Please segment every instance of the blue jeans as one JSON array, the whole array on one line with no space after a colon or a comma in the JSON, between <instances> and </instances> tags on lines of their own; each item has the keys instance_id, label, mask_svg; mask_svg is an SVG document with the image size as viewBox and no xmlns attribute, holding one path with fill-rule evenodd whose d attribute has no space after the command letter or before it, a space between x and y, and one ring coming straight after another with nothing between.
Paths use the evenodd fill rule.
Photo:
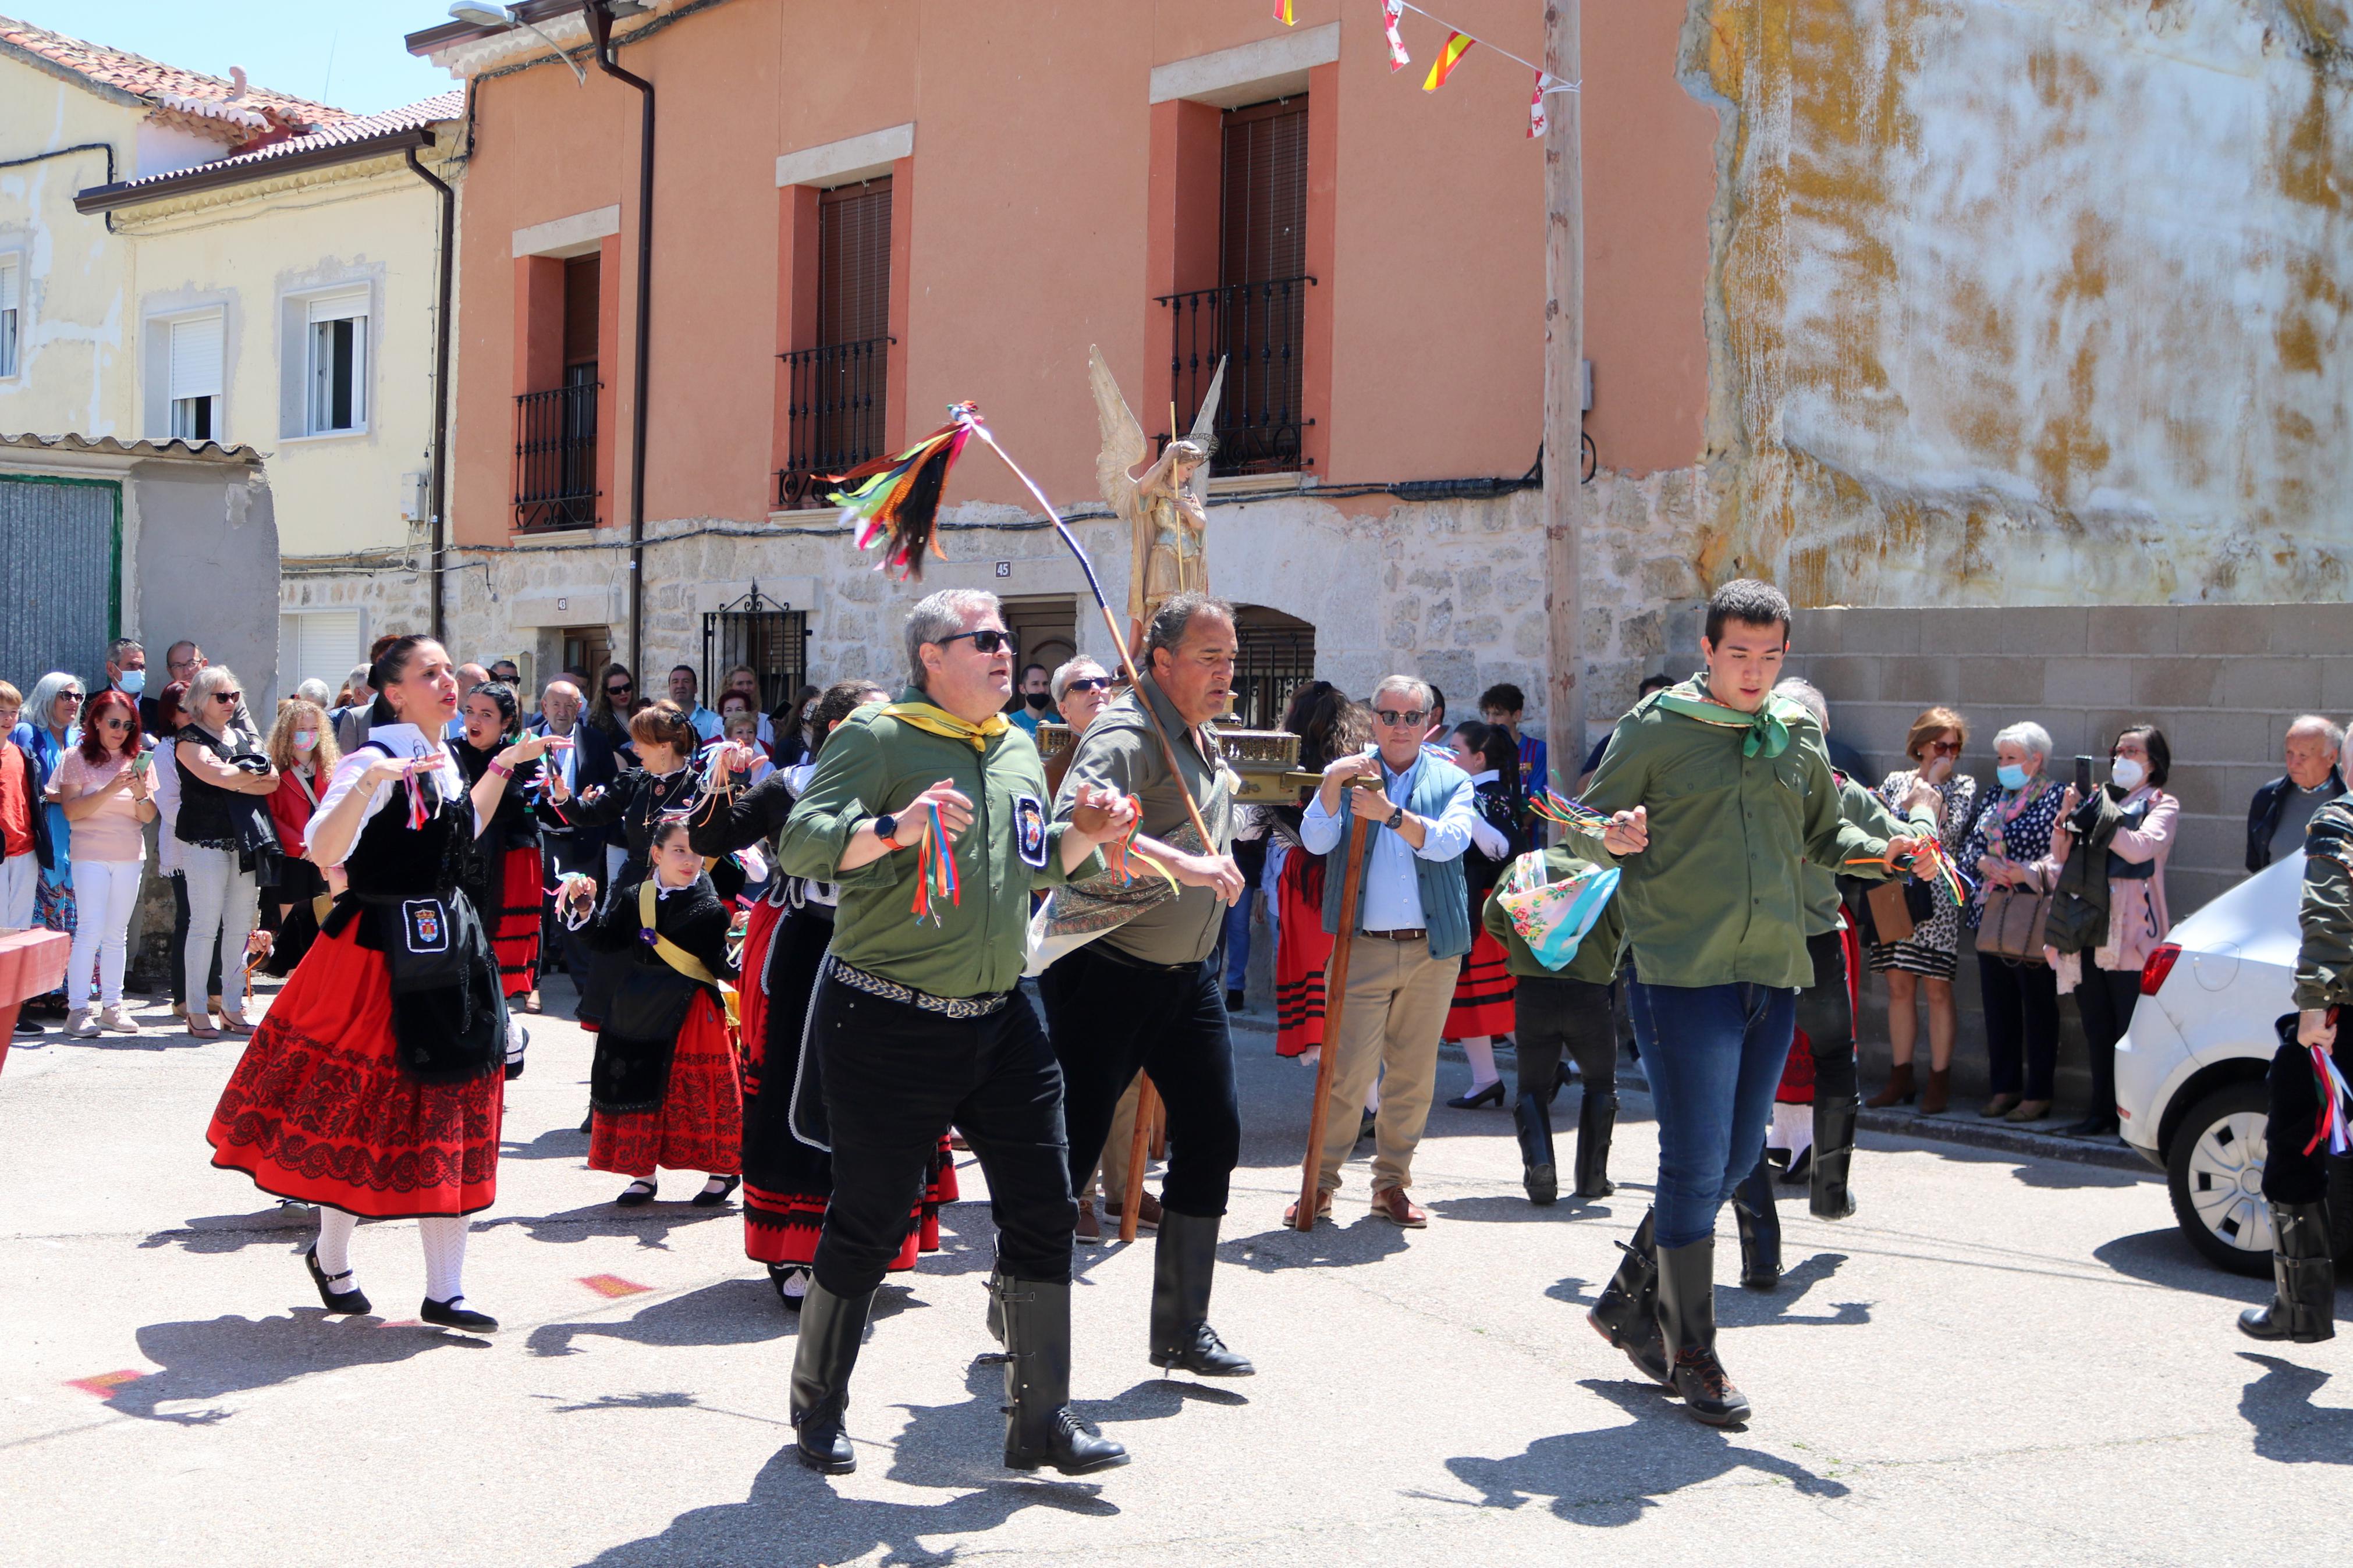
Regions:
<instances>
[{"instance_id":1,"label":"blue jeans","mask_svg":"<svg viewBox=\"0 0 2353 1568\"><path fill-rule=\"evenodd\" d=\"M1250 947L1250 913L1252 900L1247 889L1244 897L1225 912L1223 929L1223 938L1226 954L1225 988L1230 991L1244 990Z\"/></svg>"},{"instance_id":2,"label":"blue jeans","mask_svg":"<svg viewBox=\"0 0 2353 1568\"><path fill-rule=\"evenodd\" d=\"M1655 1196L1655 1235L1660 1247L1685 1247L1713 1236L1718 1211L1759 1160L1775 1095L1794 1036L1796 990L1746 984L1681 987L1637 983L1632 986L1632 1016L1658 1123L1660 1166Z\"/></svg>"}]
</instances>

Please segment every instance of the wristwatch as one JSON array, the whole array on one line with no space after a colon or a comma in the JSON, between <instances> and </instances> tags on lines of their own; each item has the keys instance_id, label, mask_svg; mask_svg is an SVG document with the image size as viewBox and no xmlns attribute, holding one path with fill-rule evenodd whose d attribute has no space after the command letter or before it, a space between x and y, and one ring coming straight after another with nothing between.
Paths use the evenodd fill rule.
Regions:
<instances>
[{"instance_id":1,"label":"wristwatch","mask_svg":"<svg viewBox=\"0 0 2353 1568\"><path fill-rule=\"evenodd\" d=\"M905 847L894 839L898 820L893 815L881 815L873 819L871 825L879 841L891 850L895 851Z\"/></svg>"},{"instance_id":2,"label":"wristwatch","mask_svg":"<svg viewBox=\"0 0 2353 1568\"><path fill-rule=\"evenodd\" d=\"M1392 830L1398 829L1407 815L1406 807L1401 804L1397 805L1384 826Z\"/></svg>"}]
</instances>

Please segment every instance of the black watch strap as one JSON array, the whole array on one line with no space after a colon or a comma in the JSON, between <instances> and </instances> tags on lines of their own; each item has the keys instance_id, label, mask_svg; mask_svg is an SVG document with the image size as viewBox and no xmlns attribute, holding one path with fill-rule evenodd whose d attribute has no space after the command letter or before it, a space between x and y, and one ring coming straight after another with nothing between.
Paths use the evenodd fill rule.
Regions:
<instances>
[{"instance_id":1,"label":"black watch strap","mask_svg":"<svg viewBox=\"0 0 2353 1568\"><path fill-rule=\"evenodd\" d=\"M1405 805L1400 804L1396 806L1385 824L1387 827L1393 830L1398 829L1407 814Z\"/></svg>"}]
</instances>

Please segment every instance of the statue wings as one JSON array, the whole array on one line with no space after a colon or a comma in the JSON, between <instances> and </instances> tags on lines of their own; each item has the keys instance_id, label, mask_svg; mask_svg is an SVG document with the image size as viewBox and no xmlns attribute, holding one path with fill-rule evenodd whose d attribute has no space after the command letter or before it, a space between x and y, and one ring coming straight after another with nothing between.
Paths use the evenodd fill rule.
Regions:
<instances>
[{"instance_id":1,"label":"statue wings","mask_svg":"<svg viewBox=\"0 0 2353 1568\"><path fill-rule=\"evenodd\" d=\"M1102 446L1096 464L1099 490L1116 514L1126 516L1138 483L1130 471L1146 459L1148 448L1146 439L1098 347L1090 345L1090 384L1097 409Z\"/></svg>"}]
</instances>

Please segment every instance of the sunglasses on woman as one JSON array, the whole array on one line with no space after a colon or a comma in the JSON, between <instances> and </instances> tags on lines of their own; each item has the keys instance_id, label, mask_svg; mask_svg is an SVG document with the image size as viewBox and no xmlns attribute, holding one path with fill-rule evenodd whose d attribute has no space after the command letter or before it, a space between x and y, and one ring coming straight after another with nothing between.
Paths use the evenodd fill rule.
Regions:
<instances>
[{"instance_id":1,"label":"sunglasses on woman","mask_svg":"<svg viewBox=\"0 0 2353 1568\"><path fill-rule=\"evenodd\" d=\"M1932 741L1926 743L1926 751L1932 754L1948 756L1957 756L1962 751L1962 743L1940 741Z\"/></svg>"},{"instance_id":2,"label":"sunglasses on woman","mask_svg":"<svg viewBox=\"0 0 2353 1568\"><path fill-rule=\"evenodd\" d=\"M971 639L976 649L983 655L993 655L1001 650L1018 654L1018 642L1013 633L997 628L984 628L952 635L936 640L936 646L944 647L957 640Z\"/></svg>"},{"instance_id":3,"label":"sunglasses on woman","mask_svg":"<svg viewBox=\"0 0 2353 1568\"><path fill-rule=\"evenodd\" d=\"M244 693L237 690L226 690L215 694L213 700L233 706L243 701Z\"/></svg>"}]
</instances>

